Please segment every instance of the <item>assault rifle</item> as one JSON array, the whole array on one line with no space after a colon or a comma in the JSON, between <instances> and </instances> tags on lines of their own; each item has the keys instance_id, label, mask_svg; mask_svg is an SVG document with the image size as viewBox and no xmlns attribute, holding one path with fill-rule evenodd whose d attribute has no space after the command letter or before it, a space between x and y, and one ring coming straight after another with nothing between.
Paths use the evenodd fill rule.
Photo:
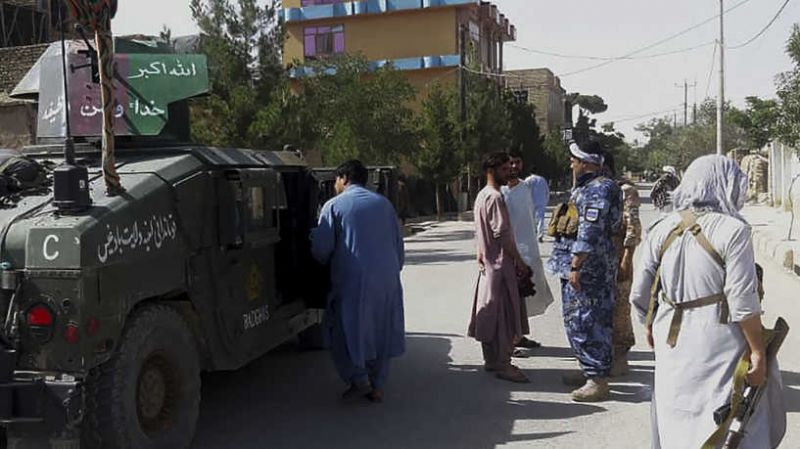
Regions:
<instances>
[{"instance_id":1,"label":"assault rifle","mask_svg":"<svg viewBox=\"0 0 800 449\"><path fill-rule=\"evenodd\" d=\"M757 387L745 384L742 400L735 414L732 418L722 449L738 449L744 439L747 426L755 411L767 387L766 381ZM789 326L783 318L779 318L769 336L768 344L766 350L767 364L774 360L789 331ZM716 411L714 417L717 424L722 426L729 417L731 410L731 405L729 404Z\"/></svg>"}]
</instances>

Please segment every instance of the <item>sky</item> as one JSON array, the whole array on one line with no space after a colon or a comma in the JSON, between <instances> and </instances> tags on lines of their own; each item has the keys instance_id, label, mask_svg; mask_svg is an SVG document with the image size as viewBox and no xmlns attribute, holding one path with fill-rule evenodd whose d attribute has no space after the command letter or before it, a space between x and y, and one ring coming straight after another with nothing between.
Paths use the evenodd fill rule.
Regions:
<instances>
[{"instance_id":1,"label":"sky","mask_svg":"<svg viewBox=\"0 0 800 449\"><path fill-rule=\"evenodd\" d=\"M611 121L631 140L643 137L634 130L636 125L657 116L678 114L678 122L683 120L683 85L685 80L698 87L689 89L689 103L716 96L719 88L719 64L712 64L719 27L718 19L635 56L646 56L691 48L710 43L695 50L646 59L614 61L608 65L576 74L570 73L605 61L556 57L528 51L521 48L570 56L617 58L665 39L715 16L719 10L719 1L713 0L495 0L498 7L518 28L517 42L505 44L505 69L515 69L547 67L562 78L562 84L567 91L601 95L609 106L608 112L597 116L599 124ZM800 0L789 1L782 14L760 38L743 48L726 50L726 97L741 108L747 96L775 97L775 75L791 68L791 61L784 51L793 23L800 23ZM174 36L196 33L187 0L138 0L134 2L121 2L113 27L116 34L156 34L166 25ZM740 5L725 15L726 46L731 47L745 42L757 34L775 15L786 0L724 0L726 9Z\"/></svg>"}]
</instances>

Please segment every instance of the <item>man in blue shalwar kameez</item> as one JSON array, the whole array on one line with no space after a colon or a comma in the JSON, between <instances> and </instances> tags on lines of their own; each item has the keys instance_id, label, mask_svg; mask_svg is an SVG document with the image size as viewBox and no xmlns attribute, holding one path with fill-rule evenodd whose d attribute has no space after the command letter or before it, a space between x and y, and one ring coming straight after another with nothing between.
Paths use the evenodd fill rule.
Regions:
<instances>
[{"instance_id":1,"label":"man in blue shalwar kameez","mask_svg":"<svg viewBox=\"0 0 800 449\"><path fill-rule=\"evenodd\" d=\"M339 375L350 386L342 397L349 399L365 396L373 402L381 402L391 359L402 355L405 350L403 296L400 274L404 261L404 247L397 216L393 206L386 198L365 188L368 177L368 171L360 161L348 161L336 169L336 197L328 201L322 209L318 227L312 231L312 253L320 263L330 263L332 284L324 324L334 362Z\"/></svg>"}]
</instances>

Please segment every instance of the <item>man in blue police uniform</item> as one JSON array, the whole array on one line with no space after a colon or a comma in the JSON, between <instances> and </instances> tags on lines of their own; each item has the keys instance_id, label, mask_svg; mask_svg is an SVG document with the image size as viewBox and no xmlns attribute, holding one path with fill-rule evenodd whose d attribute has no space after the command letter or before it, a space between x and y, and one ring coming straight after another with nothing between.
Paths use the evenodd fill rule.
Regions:
<instances>
[{"instance_id":1,"label":"man in blue police uniform","mask_svg":"<svg viewBox=\"0 0 800 449\"><path fill-rule=\"evenodd\" d=\"M576 182L569 203L559 208L554 219L552 231L556 239L547 270L561 278L563 314L567 337L583 372L564 377L564 382L572 386L581 387L571 393L573 400L579 402L595 402L607 400L609 396L608 379L611 370L613 350L612 342L615 295L614 289L617 269L617 258L611 235L621 224L622 209L621 192L616 182L602 175L603 159L603 149L597 141L589 141L581 147L574 143L570 145L571 165Z\"/></svg>"}]
</instances>

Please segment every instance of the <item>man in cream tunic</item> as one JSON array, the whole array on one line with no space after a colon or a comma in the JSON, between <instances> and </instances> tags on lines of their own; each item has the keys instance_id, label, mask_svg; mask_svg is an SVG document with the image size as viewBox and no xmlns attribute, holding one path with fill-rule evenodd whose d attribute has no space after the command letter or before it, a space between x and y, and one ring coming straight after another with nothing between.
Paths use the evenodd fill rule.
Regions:
<instances>
[{"instance_id":1,"label":"man in cream tunic","mask_svg":"<svg viewBox=\"0 0 800 449\"><path fill-rule=\"evenodd\" d=\"M714 411L730 401L735 368L745 350L750 349L752 367L746 378L754 386L768 378L767 391L747 429L747 434L740 449L763 449L777 447L785 428L785 413L780 395L782 388L777 363L770 362L768 371L761 336L761 309L750 228L738 212L743 207L747 186L746 177L732 160L714 155L701 157L690 166L681 185L674 193L675 212L658 221L650 230L642 248L642 257L635 275L631 301L640 321L645 321L650 300L650 290L657 272L659 252L673 229L681 222L680 211L692 211L704 235L724 262L721 266L691 232L685 232L674 240L663 255L660 275L663 293L648 337L649 343L654 347L656 362L652 410L653 449L700 449L717 428L713 418ZM722 302L685 310L674 348L667 342L674 309L664 301L664 296L676 303L683 303L723 293L729 308L729 321L720 323Z\"/></svg>"},{"instance_id":2,"label":"man in cream tunic","mask_svg":"<svg viewBox=\"0 0 800 449\"><path fill-rule=\"evenodd\" d=\"M525 262L532 270L532 280L535 286L536 294L525 298L525 302L527 314L526 319L544 314L547 308L554 300L545 276L543 265L539 251L537 222L534 205L532 200L531 187L528 183L518 178L524 166L520 154L511 153L511 169L508 185L502 187L501 190L507 206L516 243L520 254Z\"/></svg>"}]
</instances>

